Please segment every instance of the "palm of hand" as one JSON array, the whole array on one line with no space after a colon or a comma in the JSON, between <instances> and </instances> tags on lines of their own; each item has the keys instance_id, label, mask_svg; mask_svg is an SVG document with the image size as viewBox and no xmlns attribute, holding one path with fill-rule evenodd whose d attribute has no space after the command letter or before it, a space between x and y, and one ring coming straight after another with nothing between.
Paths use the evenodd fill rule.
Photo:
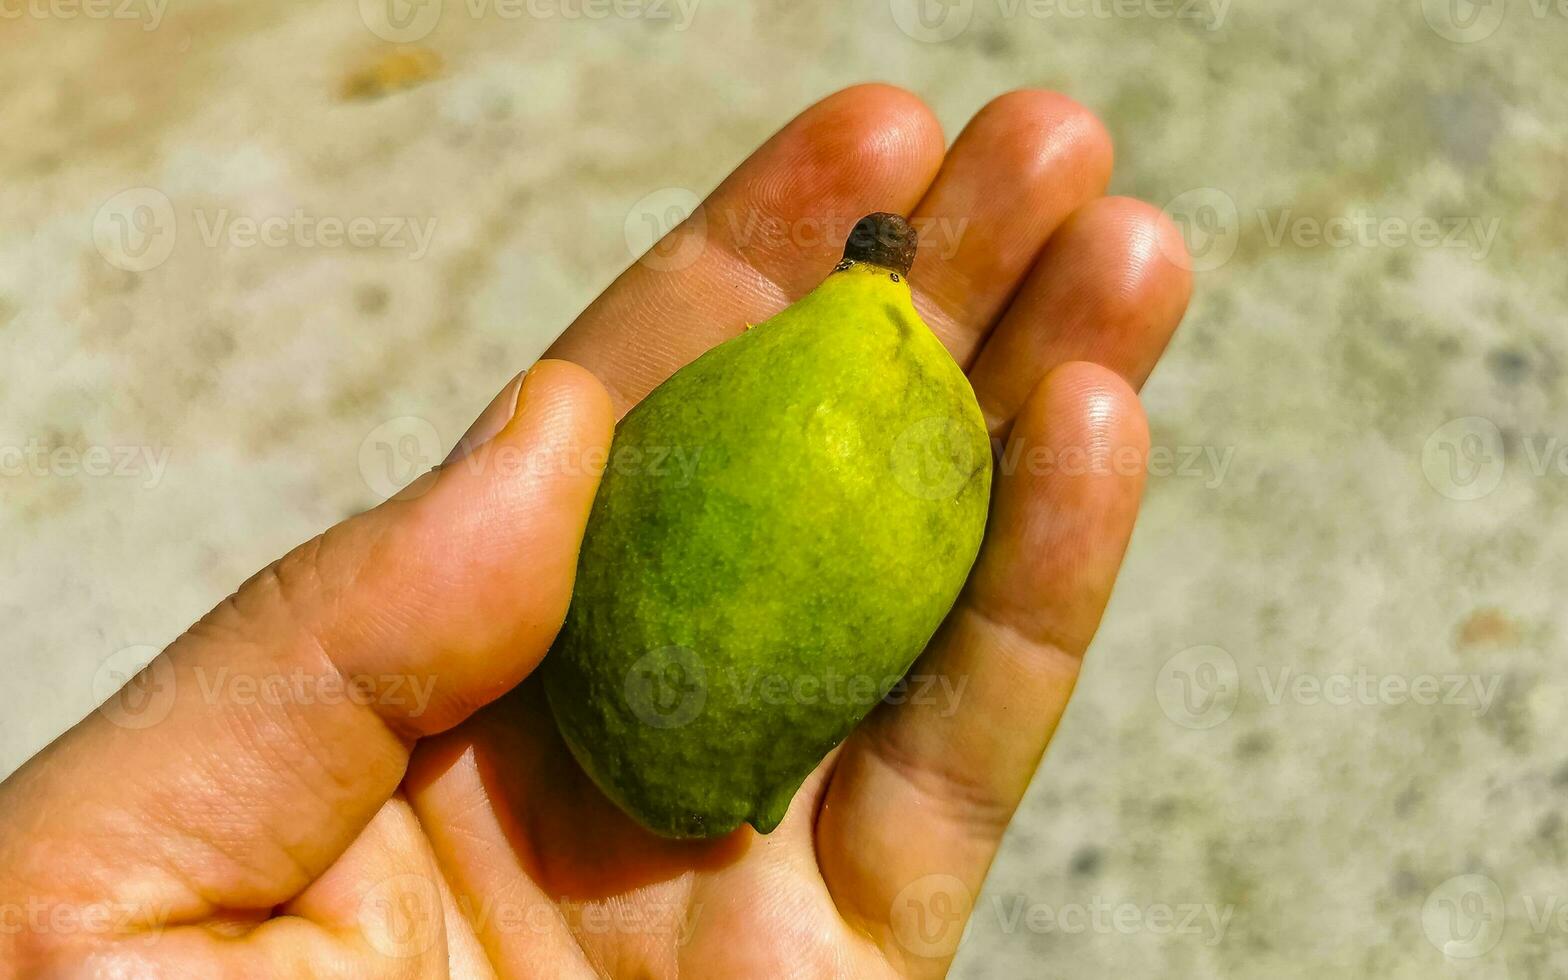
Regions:
<instances>
[{"instance_id":1,"label":"palm of hand","mask_svg":"<svg viewBox=\"0 0 1568 980\"><path fill-rule=\"evenodd\" d=\"M898 89L862 85L814 105L755 153L684 223L586 310L549 353L593 372L548 360L498 398L476 424L478 448L603 450L614 419L682 364L805 293L835 264L844 233L865 212L910 213L924 241L911 277L917 308L967 372L1001 451L985 543L962 597L913 671L940 681L945 696L881 705L801 788L784 823L766 838L745 829L717 842L671 842L648 835L606 801L569 758L529 675L564 616L579 535L598 475L566 468L505 474L452 462L398 498L335 527L263 571L172 645L141 678L167 720L133 725L108 710L83 722L0 785L0 907L131 909L148 928L104 935L36 927L0 934L0 963L124 972L504 976L917 976L945 971L999 842L1062 713L1111 588L1138 506L1148 434L1136 394L1182 315L1190 286L1181 238L1155 208L1104 196L1112 156L1106 132L1082 107L1049 92L1017 91L988 104L947 152L931 111ZM301 673L314 684L390 677L429 682L430 703L220 699L204 694L214 677L273 678Z\"/></svg>"},{"instance_id":2,"label":"palm of hand","mask_svg":"<svg viewBox=\"0 0 1568 980\"><path fill-rule=\"evenodd\" d=\"M807 976L927 975L945 970L1000 836L1068 699L1080 656L1098 621L1137 507L1140 474L1096 468L1074 475L1065 466L1001 475L986 548L963 600L915 670L945 676L960 703L883 705L801 789L783 826L765 838L748 831L716 842L672 842L651 836L606 802L569 757L530 684L421 750L410 777L409 793L472 905L499 894L555 911L518 930L481 929L489 956L524 973L537 968L546 947L559 968L620 975ZM993 102L964 132L928 188L937 148L925 110L897 91L869 88L842 93L811 109L744 164L704 206L708 235L736 223L724 217L761 211L795 224L814 219L844 228L862 213L896 199L931 229L911 280L922 312L968 370L997 437L1012 437L1009 450L1046 447L1062 459L1083 446L1144 448L1142 411L1124 379L1142 382L1181 316L1189 286L1180 239L1153 207L1099 197L1109 166L1108 143L1093 118L1061 97L1021 91ZM775 252L710 238L694 269L632 268L550 352L588 365L612 383L624 411L668 373L723 336L693 332L660 301L678 293L684 310L730 306L726 332L761 319L831 267L832 234L806 256L789 243ZM944 224L968 230L947 255L936 254ZM793 172L790 198L768 198L768 190ZM989 195L998 184L1020 192L1004 202ZM682 228L663 254L680 252Z\"/></svg>"}]
</instances>

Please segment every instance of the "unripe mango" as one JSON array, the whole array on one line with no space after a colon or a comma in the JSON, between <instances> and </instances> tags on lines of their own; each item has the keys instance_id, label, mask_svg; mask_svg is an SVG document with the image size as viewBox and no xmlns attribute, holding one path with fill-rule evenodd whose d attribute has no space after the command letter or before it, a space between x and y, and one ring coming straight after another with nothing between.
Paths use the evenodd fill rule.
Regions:
<instances>
[{"instance_id":1,"label":"unripe mango","mask_svg":"<svg viewBox=\"0 0 1568 980\"><path fill-rule=\"evenodd\" d=\"M584 538L570 611L541 672L560 732L577 760L606 795L647 828L670 837L712 837L748 823L765 834L777 826L802 781L909 669L957 598L978 552L986 521L993 461L986 426L966 376L914 310L907 278L915 246L913 229L901 217L877 213L858 222L839 265L815 290L772 318L706 353L661 384L621 421Z\"/></svg>"}]
</instances>

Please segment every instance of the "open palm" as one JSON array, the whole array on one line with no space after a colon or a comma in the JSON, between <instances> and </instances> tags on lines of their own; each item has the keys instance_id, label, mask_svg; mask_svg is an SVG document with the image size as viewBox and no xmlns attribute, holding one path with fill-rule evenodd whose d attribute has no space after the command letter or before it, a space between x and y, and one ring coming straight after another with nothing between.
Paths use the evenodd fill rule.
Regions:
<instances>
[{"instance_id":1,"label":"open palm","mask_svg":"<svg viewBox=\"0 0 1568 980\"><path fill-rule=\"evenodd\" d=\"M1006 825L1066 703L1119 564L1141 491L1141 468L1115 465L1118 446L1142 458L1147 435L1135 394L1180 318L1189 290L1180 237L1150 205L1101 197L1112 165L1109 139L1093 116L1062 96L1025 90L1001 97L981 111L947 154L930 111L904 92L869 85L841 92L808 110L743 164L688 222L601 297L549 353L588 366L611 387L622 413L694 356L802 296L834 266L844 233L863 213L884 208L910 214L925 237L911 278L917 308L969 373L994 435L1008 440L986 545L965 595L915 670L927 691L881 707L805 785L778 831L705 843L663 841L642 830L604 800L569 757L531 683L416 753L407 791L454 887L482 917L485 896L504 895L555 910L546 943L535 928L480 927L482 944L504 973L804 977L938 974L944 970Z\"/></svg>"},{"instance_id":2,"label":"open palm","mask_svg":"<svg viewBox=\"0 0 1568 980\"><path fill-rule=\"evenodd\" d=\"M587 309L536 368L497 397L462 444L465 453L392 501L332 529L262 572L161 655L134 684L159 711L145 724L112 701L0 785L0 903L123 913L123 928L0 931L0 966L202 975L713 976L924 976L944 973L1000 840L1063 711L1112 586L1138 507L1148 435L1136 394L1184 312L1190 286L1180 234L1149 204L1104 196L1113 156L1105 129L1085 109L1054 93L1019 90L987 104L948 150L932 113L908 92L860 85L813 105L743 163L701 207ZM911 277L916 307L968 373L1001 452L986 540L963 596L913 671L932 682L924 696L881 705L805 784L781 827L765 838L746 828L717 841L666 841L646 833L607 802L566 753L530 675L565 614L577 546L598 475L584 466L505 467L484 463L484 452L546 447L549 459L581 459L605 448L614 419L701 352L785 307L824 278L856 218L876 210L910 214L923 239ZM367 698L215 698L213 678L295 676L363 681ZM413 711L402 694L424 678L430 697Z\"/></svg>"}]
</instances>

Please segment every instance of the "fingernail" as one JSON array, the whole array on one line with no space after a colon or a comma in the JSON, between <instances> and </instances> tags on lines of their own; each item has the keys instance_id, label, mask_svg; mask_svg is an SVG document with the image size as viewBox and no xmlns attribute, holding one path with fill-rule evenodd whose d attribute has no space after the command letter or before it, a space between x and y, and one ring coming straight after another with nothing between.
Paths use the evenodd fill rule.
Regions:
<instances>
[{"instance_id":1,"label":"fingernail","mask_svg":"<svg viewBox=\"0 0 1568 980\"><path fill-rule=\"evenodd\" d=\"M471 425L453 448L442 465L447 466L465 459L476 449L482 446L502 431L514 416L517 410L522 387L531 369L514 378L492 401Z\"/></svg>"}]
</instances>

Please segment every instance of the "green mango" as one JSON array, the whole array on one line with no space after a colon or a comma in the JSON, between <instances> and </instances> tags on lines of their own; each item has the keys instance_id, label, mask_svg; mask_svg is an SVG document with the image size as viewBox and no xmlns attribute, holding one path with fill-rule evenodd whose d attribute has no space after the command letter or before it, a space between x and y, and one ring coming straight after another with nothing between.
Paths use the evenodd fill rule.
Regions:
<instances>
[{"instance_id":1,"label":"green mango","mask_svg":"<svg viewBox=\"0 0 1568 980\"><path fill-rule=\"evenodd\" d=\"M805 777L902 678L956 600L978 552L987 516L992 460L986 425L966 376L913 309L907 277L915 246L913 228L896 215L876 214L858 222L840 264L815 290L772 318L711 350L669 378L621 420L582 544L574 593L564 626L542 666L544 689L565 743L602 792L645 827L667 837L717 837L747 822L764 834L776 827Z\"/></svg>"}]
</instances>

